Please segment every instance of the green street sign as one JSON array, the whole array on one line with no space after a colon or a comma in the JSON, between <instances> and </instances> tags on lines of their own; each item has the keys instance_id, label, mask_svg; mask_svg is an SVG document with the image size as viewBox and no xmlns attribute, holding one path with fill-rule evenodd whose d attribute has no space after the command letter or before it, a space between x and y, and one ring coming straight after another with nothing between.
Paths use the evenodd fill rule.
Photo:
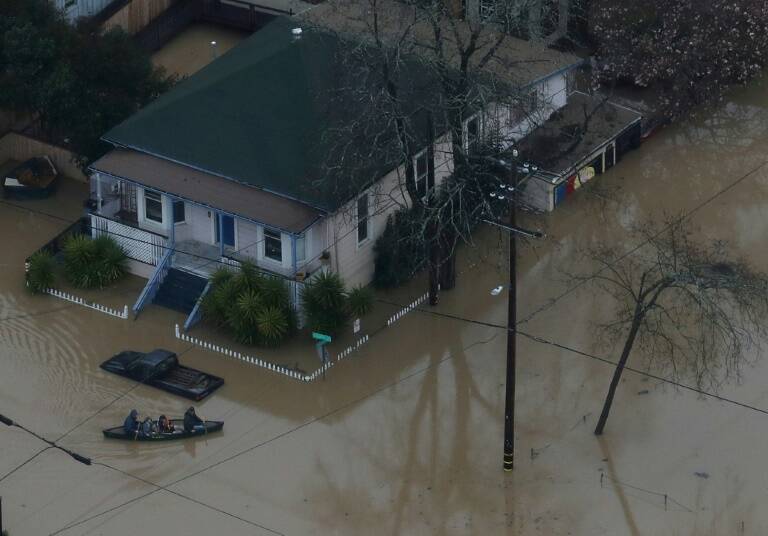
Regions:
<instances>
[{"instance_id":1,"label":"green street sign","mask_svg":"<svg viewBox=\"0 0 768 536\"><path fill-rule=\"evenodd\" d=\"M312 332L312 335L313 339L324 342L325 343L330 343L332 339L329 335L327 335L320 333L316 332Z\"/></svg>"}]
</instances>

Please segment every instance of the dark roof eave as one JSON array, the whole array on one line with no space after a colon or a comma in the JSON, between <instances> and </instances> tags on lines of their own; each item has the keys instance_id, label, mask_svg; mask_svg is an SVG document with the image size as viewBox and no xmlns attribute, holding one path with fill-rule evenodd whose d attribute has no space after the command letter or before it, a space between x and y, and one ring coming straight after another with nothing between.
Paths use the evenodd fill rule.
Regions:
<instances>
[{"instance_id":1,"label":"dark roof eave","mask_svg":"<svg viewBox=\"0 0 768 536\"><path fill-rule=\"evenodd\" d=\"M254 219L241 214L234 213L221 208L184 197L172 192L160 189L155 186L148 185L131 178L123 177L112 172L102 170L89 166L87 170L110 176L118 180L124 181L135 184L144 188L154 190L186 202L207 208L213 210L222 212L235 217L249 221L255 224L276 229L291 235L297 236L304 233L319 221L325 217L325 215L320 215L307 225L298 231L292 231L283 227Z\"/></svg>"},{"instance_id":2,"label":"dark roof eave","mask_svg":"<svg viewBox=\"0 0 768 536\"><path fill-rule=\"evenodd\" d=\"M152 152L140 147L121 143L110 139L102 135L101 140L111 144L115 147L132 150L138 152L182 166L225 179L239 184L248 187L260 190L285 199L305 205L326 215L334 211L331 210L327 207L313 204L286 194L262 187L216 172L184 162L170 158L166 156Z\"/></svg>"}]
</instances>

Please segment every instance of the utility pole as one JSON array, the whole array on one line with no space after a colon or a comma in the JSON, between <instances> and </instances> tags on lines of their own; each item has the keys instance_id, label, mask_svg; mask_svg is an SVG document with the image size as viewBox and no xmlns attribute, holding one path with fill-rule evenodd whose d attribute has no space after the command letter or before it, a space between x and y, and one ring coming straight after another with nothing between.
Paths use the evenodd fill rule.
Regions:
<instances>
[{"instance_id":1,"label":"utility pole","mask_svg":"<svg viewBox=\"0 0 768 536\"><path fill-rule=\"evenodd\" d=\"M511 173L512 180L506 185L498 192L491 193L491 198L509 201L509 218L507 223L486 219L482 221L509 231L509 278L507 332L506 373L504 429L504 446L503 465L504 471L512 471L514 466L514 424L515 402L516 372L516 305L517 301L516 266L516 249L517 234L533 238L544 238L544 233L529 230L518 227L516 220L517 198L518 190L521 184L520 173L524 174L523 182L534 175L538 168L525 163L522 167L513 166L511 170L509 164L503 161L495 161ZM515 149L512 154L516 158L518 153Z\"/></svg>"},{"instance_id":2,"label":"utility pole","mask_svg":"<svg viewBox=\"0 0 768 536\"><path fill-rule=\"evenodd\" d=\"M516 251L517 233L512 231L509 235L509 281L508 304L507 335L506 380L504 429L504 452L503 465L504 471L512 471L514 463L514 418L516 379L516 311L517 296L516 273ZM509 225L513 230L516 226L517 173L513 172L514 182L512 186Z\"/></svg>"}]
</instances>

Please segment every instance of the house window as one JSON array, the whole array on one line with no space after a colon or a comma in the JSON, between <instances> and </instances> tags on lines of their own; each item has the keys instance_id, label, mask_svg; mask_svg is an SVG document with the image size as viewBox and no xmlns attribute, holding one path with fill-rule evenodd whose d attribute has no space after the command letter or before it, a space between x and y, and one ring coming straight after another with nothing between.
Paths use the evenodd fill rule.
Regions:
<instances>
[{"instance_id":1,"label":"house window","mask_svg":"<svg viewBox=\"0 0 768 536\"><path fill-rule=\"evenodd\" d=\"M174 223L185 223L185 203L182 201L173 201L173 219Z\"/></svg>"},{"instance_id":2,"label":"house window","mask_svg":"<svg viewBox=\"0 0 768 536\"><path fill-rule=\"evenodd\" d=\"M510 115L509 120L510 126L515 126L529 116L537 111L538 107L538 90L535 88L530 88L522 93L518 98L514 100L509 109Z\"/></svg>"},{"instance_id":3,"label":"house window","mask_svg":"<svg viewBox=\"0 0 768 536\"><path fill-rule=\"evenodd\" d=\"M281 233L265 229L264 230L264 256L269 259L279 262L282 262L282 238Z\"/></svg>"},{"instance_id":4,"label":"house window","mask_svg":"<svg viewBox=\"0 0 768 536\"><path fill-rule=\"evenodd\" d=\"M489 23L502 22L498 8L498 0L479 0L478 5L480 21L484 23Z\"/></svg>"},{"instance_id":5,"label":"house window","mask_svg":"<svg viewBox=\"0 0 768 536\"><path fill-rule=\"evenodd\" d=\"M434 186L434 175L430 173L429 158L431 155L428 149L424 149L413 158L414 179L416 190L420 198L425 198L427 194Z\"/></svg>"},{"instance_id":6,"label":"house window","mask_svg":"<svg viewBox=\"0 0 768 536\"><path fill-rule=\"evenodd\" d=\"M301 262L305 261L306 257L306 247L305 234L296 239L296 262Z\"/></svg>"},{"instance_id":7,"label":"house window","mask_svg":"<svg viewBox=\"0 0 768 536\"><path fill-rule=\"evenodd\" d=\"M477 151L480 139L481 121L479 113L465 121L465 149L467 153L471 154Z\"/></svg>"},{"instance_id":8,"label":"house window","mask_svg":"<svg viewBox=\"0 0 768 536\"><path fill-rule=\"evenodd\" d=\"M145 204L145 219L162 224L163 220L162 201L162 197L159 193L147 190L144 191Z\"/></svg>"},{"instance_id":9,"label":"house window","mask_svg":"<svg viewBox=\"0 0 768 536\"><path fill-rule=\"evenodd\" d=\"M369 201L368 194L364 194L357 199L357 240L358 244L365 242L369 237Z\"/></svg>"}]
</instances>

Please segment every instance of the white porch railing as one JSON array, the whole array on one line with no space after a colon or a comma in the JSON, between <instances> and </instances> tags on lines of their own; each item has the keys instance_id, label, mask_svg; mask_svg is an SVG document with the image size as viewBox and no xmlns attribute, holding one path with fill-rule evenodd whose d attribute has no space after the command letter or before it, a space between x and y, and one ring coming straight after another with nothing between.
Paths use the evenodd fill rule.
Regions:
<instances>
[{"instance_id":1,"label":"white porch railing","mask_svg":"<svg viewBox=\"0 0 768 536\"><path fill-rule=\"evenodd\" d=\"M121 245L129 258L155 266L159 263L168 248L168 239L160 235L118 222L102 216L91 214L91 234L93 238L106 234L111 237Z\"/></svg>"}]
</instances>

